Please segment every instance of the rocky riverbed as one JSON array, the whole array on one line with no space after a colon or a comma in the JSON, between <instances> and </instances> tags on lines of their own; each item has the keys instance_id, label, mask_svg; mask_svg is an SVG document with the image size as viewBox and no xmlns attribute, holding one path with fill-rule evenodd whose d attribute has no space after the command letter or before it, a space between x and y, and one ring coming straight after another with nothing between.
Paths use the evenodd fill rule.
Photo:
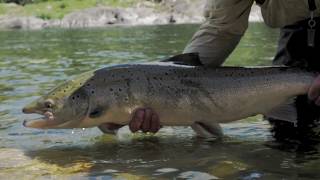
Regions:
<instances>
[{"instance_id":1,"label":"rocky riverbed","mask_svg":"<svg viewBox=\"0 0 320 180\"><path fill-rule=\"evenodd\" d=\"M204 20L205 0L163 0L159 3L151 2L147 1L136 4L134 7L124 8L119 8L99 6L73 12L65 16L61 19L55 19L45 20L37 17L29 16L31 17L11 16L13 15L0 17L0 29L39 29L53 27L71 28L94 27L102 27L114 25L144 25L167 24L200 23ZM253 6L249 21L262 21L259 7Z\"/></svg>"}]
</instances>

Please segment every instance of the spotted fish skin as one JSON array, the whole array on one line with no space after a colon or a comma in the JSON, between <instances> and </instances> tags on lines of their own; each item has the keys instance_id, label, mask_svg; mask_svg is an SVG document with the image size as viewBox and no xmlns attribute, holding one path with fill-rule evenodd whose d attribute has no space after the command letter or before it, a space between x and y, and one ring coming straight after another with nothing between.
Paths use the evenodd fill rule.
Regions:
<instances>
[{"instance_id":1,"label":"spotted fish skin","mask_svg":"<svg viewBox=\"0 0 320 180\"><path fill-rule=\"evenodd\" d=\"M264 114L276 107L284 103L289 99L294 96L306 93L315 76L311 73L308 73L298 69L291 69L280 67L252 68L226 67L214 69L196 66L182 66L163 64L160 63L156 64L147 64L125 65L101 69L95 72L93 77L86 82L84 87L90 96L89 106L91 107L90 112L94 109L101 110L100 116L91 117L89 112L89 125L91 121L106 122L110 122L122 124L127 124L134 109L138 107L150 107L159 113L162 125L174 125L181 126L190 125L196 121L215 121L222 123L233 121L257 114Z\"/></svg>"},{"instance_id":2,"label":"spotted fish skin","mask_svg":"<svg viewBox=\"0 0 320 180\"><path fill-rule=\"evenodd\" d=\"M29 121L24 124L28 127L43 128L81 128L98 126L104 123L113 123L127 125L135 109L139 107L149 107L158 113L162 125L175 126L190 126L196 122L210 125L229 122L260 114L267 114L275 108L285 103L290 99L298 95L306 94L316 75L299 69L282 67L264 67L254 68L232 67L209 68L200 66L175 65L171 63L152 63L148 64L128 64L108 67L89 72L64 83L46 95L30 105L26 106L30 113L38 110L45 99L53 99L58 105L51 110L58 123L53 125L42 124L38 121Z\"/></svg>"}]
</instances>

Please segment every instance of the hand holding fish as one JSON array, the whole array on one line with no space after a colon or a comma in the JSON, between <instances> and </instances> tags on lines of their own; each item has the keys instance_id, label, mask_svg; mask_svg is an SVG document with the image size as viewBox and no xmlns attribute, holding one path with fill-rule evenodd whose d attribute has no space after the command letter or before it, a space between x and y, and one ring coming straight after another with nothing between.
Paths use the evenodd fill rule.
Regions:
<instances>
[{"instance_id":1,"label":"hand holding fish","mask_svg":"<svg viewBox=\"0 0 320 180\"><path fill-rule=\"evenodd\" d=\"M319 74L313 82L309 89L308 94L309 99L315 102L316 105L320 106L320 76Z\"/></svg>"},{"instance_id":2,"label":"hand holding fish","mask_svg":"<svg viewBox=\"0 0 320 180\"><path fill-rule=\"evenodd\" d=\"M154 133L158 132L161 127L159 118L157 114L150 108L137 108L134 112L129 124L129 127L132 132L136 132L140 130L145 133L149 132ZM99 126L99 129L105 133L110 134L115 134L123 125L116 124L112 123L106 123Z\"/></svg>"}]
</instances>

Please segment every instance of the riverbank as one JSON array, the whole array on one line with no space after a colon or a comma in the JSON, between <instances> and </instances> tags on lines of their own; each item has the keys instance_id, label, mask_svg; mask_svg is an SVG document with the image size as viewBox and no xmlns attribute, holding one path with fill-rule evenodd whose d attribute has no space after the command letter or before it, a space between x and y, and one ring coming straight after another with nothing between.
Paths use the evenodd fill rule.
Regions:
<instances>
[{"instance_id":1,"label":"riverbank","mask_svg":"<svg viewBox=\"0 0 320 180\"><path fill-rule=\"evenodd\" d=\"M0 4L0 29L40 29L53 27L60 28L72 28L95 27L102 27L116 25L145 25L168 24L201 23L204 19L203 14L205 6L205 0L175 0L149 1L138 0L136 1L129 0L125 1L110 1L107 3L89 0L76 1L78 2L73 4L73 0L69 1L51 1L23 6L21 6L14 4ZM251 13L250 18L251 21L260 21L262 20L259 9L258 7L254 6Z\"/></svg>"}]
</instances>

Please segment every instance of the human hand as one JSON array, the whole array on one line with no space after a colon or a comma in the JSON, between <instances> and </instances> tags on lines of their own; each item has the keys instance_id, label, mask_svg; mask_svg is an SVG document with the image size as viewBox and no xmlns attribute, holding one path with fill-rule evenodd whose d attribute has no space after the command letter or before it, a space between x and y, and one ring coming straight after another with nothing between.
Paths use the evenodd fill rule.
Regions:
<instances>
[{"instance_id":1,"label":"human hand","mask_svg":"<svg viewBox=\"0 0 320 180\"><path fill-rule=\"evenodd\" d=\"M150 108L137 108L134 112L132 118L129 123L129 127L132 132L136 132L140 130L142 130L144 133L149 132L155 133L158 132L161 127L160 125L160 121L158 115ZM120 128L124 126L125 125L121 125L113 123L106 123L99 126L98 126L101 131L108 134L115 134L118 130Z\"/></svg>"},{"instance_id":2,"label":"human hand","mask_svg":"<svg viewBox=\"0 0 320 180\"><path fill-rule=\"evenodd\" d=\"M140 108L136 109L131 120L129 124L129 127L132 132L138 132L136 131L142 130L144 133L149 132L155 133L158 132L161 127L159 118L156 112L155 112L150 108Z\"/></svg>"},{"instance_id":3,"label":"human hand","mask_svg":"<svg viewBox=\"0 0 320 180\"><path fill-rule=\"evenodd\" d=\"M308 98L313 101L314 101L316 105L320 106L320 76L319 74L313 82L308 91Z\"/></svg>"}]
</instances>

